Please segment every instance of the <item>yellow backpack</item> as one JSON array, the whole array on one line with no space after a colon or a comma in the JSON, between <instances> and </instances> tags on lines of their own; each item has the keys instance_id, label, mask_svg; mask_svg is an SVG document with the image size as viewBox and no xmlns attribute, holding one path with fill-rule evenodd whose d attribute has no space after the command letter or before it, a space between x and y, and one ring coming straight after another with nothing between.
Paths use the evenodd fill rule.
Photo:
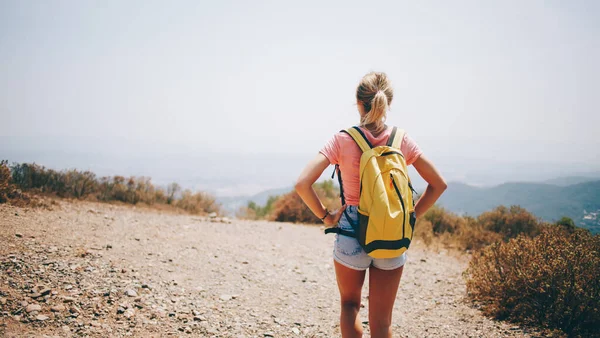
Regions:
<instances>
[{"instance_id":1,"label":"yellow backpack","mask_svg":"<svg viewBox=\"0 0 600 338\"><path fill-rule=\"evenodd\" d=\"M416 219L414 211L413 190L408 174L405 158L401 152L400 147L405 132L394 127L388 141L388 145L373 147L363 133L357 126L341 131L348 133L358 145L363 152L360 159L360 197L358 209L358 223L354 225L350 217L346 216L354 229L354 233L343 230L337 227L325 229L325 233L336 233L348 236L355 237L368 255L374 258L393 258L402 255L408 248L411 242ZM341 192L342 204L345 204L339 166L336 166Z\"/></svg>"}]
</instances>

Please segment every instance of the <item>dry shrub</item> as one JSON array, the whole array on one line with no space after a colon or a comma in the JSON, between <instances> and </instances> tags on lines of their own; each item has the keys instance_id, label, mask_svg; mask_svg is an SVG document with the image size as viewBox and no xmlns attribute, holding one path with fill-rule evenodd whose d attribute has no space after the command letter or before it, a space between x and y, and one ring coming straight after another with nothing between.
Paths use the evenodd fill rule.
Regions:
<instances>
[{"instance_id":1,"label":"dry shrub","mask_svg":"<svg viewBox=\"0 0 600 338\"><path fill-rule=\"evenodd\" d=\"M474 218L467 216L459 216L438 206L432 206L418 221L415 227L415 237L423 240L426 245L430 245L434 240L441 243L447 247L463 250L473 250L481 248L501 239L501 235L487 229Z\"/></svg>"},{"instance_id":2,"label":"dry shrub","mask_svg":"<svg viewBox=\"0 0 600 338\"><path fill-rule=\"evenodd\" d=\"M40 193L51 194L64 198L71 198L104 201L118 201L129 204L136 204L141 203L149 205L166 204L175 205L176 207L195 214L215 212L220 211L220 207L213 196L202 192L194 193L187 191L178 196L181 189L177 183L173 183L168 186L166 191L153 185L149 177L128 177L118 176L97 178L95 174L89 171L68 170L64 171L57 171L35 164L24 164L12 164L12 183L20 189ZM8 168L4 161L4 165L0 173L0 177ZM2 199L2 190L0 190L0 200ZM0 189L4 186L0 181Z\"/></svg>"},{"instance_id":3,"label":"dry shrub","mask_svg":"<svg viewBox=\"0 0 600 338\"><path fill-rule=\"evenodd\" d=\"M582 229L567 230L559 226L544 226L539 236L532 238L522 235L507 242L500 242L492 245L475 254L467 271L467 289L470 296L481 303L486 314L505 319L542 327L559 328L571 336L581 335L585 336L597 334L600 326L600 262L600 235L592 235L589 231Z\"/></svg>"},{"instance_id":4,"label":"dry shrub","mask_svg":"<svg viewBox=\"0 0 600 338\"><path fill-rule=\"evenodd\" d=\"M13 193L14 188L11 183L11 174L6 161L2 160L0 163L0 203L5 203L9 201L9 196Z\"/></svg>"},{"instance_id":5,"label":"dry shrub","mask_svg":"<svg viewBox=\"0 0 600 338\"><path fill-rule=\"evenodd\" d=\"M474 219L470 217L464 217L466 223L460 230L457 236L458 247L463 250L478 250L491 244L502 240L502 235L498 233L488 230Z\"/></svg>"},{"instance_id":6,"label":"dry shrub","mask_svg":"<svg viewBox=\"0 0 600 338\"><path fill-rule=\"evenodd\" d=\"M525 209L519 206L512 206L508 208L504 206L500 206L491 211L483 213L478 217L478 221L483 227L485 229L502 235L504 239L514 238L523 233L529 236L534 236L538 234L540 229L541 223L536 217Z\"/></svg>"},{"instance_id":7,"label":"dry shrub","mask_svg":"<svg viewBox=\"0 0 600 338\"><path fill-rule=\"evenodd\" d=\"M216 200L212 195L202 192L193 193L189 190L185 190L182 194L180 199L176 200L175 205L176 207L184 210L190 213L197 214L209 213L216 212L218 213L220 211L220 207Z\"/></svg>"},{"instance_id":8,"label":"dry shrub","mask_svg":"<svg viewBox=\"0 0 600 338\"><path fill-rule=\"evenodd\" d=\"M414 229L413 239L418 239L422 241L426 246L430 246L434 240L435 236L433 232L433 226L431 222L422 218L418 219Z\"/></svg>"},{"instance_id":9,"label":"dry shrub","mask_svg":"<svg viewBox=\"0 0 600 338\"><path fill-rule=\"evenodd\" d=\"M456 233L465 226L465 221L463 218L436 205L432 207L423 215L423 219L430 222L432 226L433 234Z\"/></svg>"},{"instance_id":10,"label":"dry shrub","mask_svg":"<svg viewBox=\"0 0 600 338\"><path fill-rule=\"evenodd\" d=\"M270 220L283 222L308 223L317 224L321 222L305 204L296 192L293 191L278 198L273 204L272 211L268 217ZM325 206L330 210L335 210L341 207L339 196L339 191L334 185L332 180L328 180L312 185L315 191Z\"/></svg>"},{"instance_id":11,"label":"dry shrub","mask_svg":"<svg viewBox=\"0 0 600 338\"><path fill-rule=\"evenodd\" d=\"M9 202L14 205L19 206L23 206L27 205L31 203L31 199L28 195L23 193L18 189L15 186L12 182L12 176L11 171L6 160L2 160L0 163L0 204Z\"/></svg>"}]
</instances>

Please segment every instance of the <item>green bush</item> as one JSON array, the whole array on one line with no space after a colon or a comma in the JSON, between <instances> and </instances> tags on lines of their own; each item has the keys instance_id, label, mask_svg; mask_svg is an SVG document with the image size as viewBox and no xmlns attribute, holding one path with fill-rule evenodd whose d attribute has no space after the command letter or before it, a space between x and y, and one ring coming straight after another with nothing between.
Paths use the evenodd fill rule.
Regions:
<instances>
[{"instance_id":1,"label":"green bush","mask_svg":"<svg viewBox=\"0 0 600 338\"><path fill-rule=\"evenodd\" d=\"M470 296L481 303L485 313L500 318L537 326L561 329L571 336L598 334L600 326L600 261L600 235L592 235L589 231L582 229L575 229L571 232L559 226L544 226L539 236L531 238L523 234L507 242L498 242L482 250L474 255L467 271L467 289Z\"/></svg>"}]
</instances>

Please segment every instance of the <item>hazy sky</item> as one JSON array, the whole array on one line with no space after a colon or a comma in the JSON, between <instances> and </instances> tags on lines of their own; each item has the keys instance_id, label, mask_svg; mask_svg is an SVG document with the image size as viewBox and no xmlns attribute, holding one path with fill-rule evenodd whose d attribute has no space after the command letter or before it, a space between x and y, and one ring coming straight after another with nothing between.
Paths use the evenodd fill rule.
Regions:
<instances>
[{"instance_id":1,"label":"hazy sky","mask_svg":"<svg viewBox=\"0 0 600 338\"><path fill-rule=\"evenodd\" d=\"M406 128L429 156L444 163L448 172L459 172L464 161L506 161L567 163L584 171L600 168L600 1L242 1L0 1L0 154L36 154L53 152L102 154L134 160L138 157L215 153L276 154L302 158L317 152L333 133L358 122L354 92L359 79L370 70L385 71L394 83L395 96L387 122Z\"/></svg>"}]
</instances>

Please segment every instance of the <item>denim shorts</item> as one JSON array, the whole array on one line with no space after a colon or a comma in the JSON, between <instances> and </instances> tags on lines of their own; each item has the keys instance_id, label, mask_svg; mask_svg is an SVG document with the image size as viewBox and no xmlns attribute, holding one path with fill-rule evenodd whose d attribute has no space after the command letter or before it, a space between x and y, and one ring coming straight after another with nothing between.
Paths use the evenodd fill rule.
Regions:
<instances>
[{"instance_id":1,"label":"denim shorts","mask_svg":"<svg viewBox=\"0 0 600 338\"><path fill-rule=\"evenodd\" d=\"M372 266L382 270L393 270L403 266L407 259L406 252L399 257L382 259L378 259L368 256L355 238L342 235L336 234L333 255L334 260L347 267L356 270L365 270ZM348 206L345 213L342 216L338 224L341 229L353 232L354 231L347 217L349 216L353 224L358 223L358 212L356 206Z\"/></svg>"}]
</instances>

